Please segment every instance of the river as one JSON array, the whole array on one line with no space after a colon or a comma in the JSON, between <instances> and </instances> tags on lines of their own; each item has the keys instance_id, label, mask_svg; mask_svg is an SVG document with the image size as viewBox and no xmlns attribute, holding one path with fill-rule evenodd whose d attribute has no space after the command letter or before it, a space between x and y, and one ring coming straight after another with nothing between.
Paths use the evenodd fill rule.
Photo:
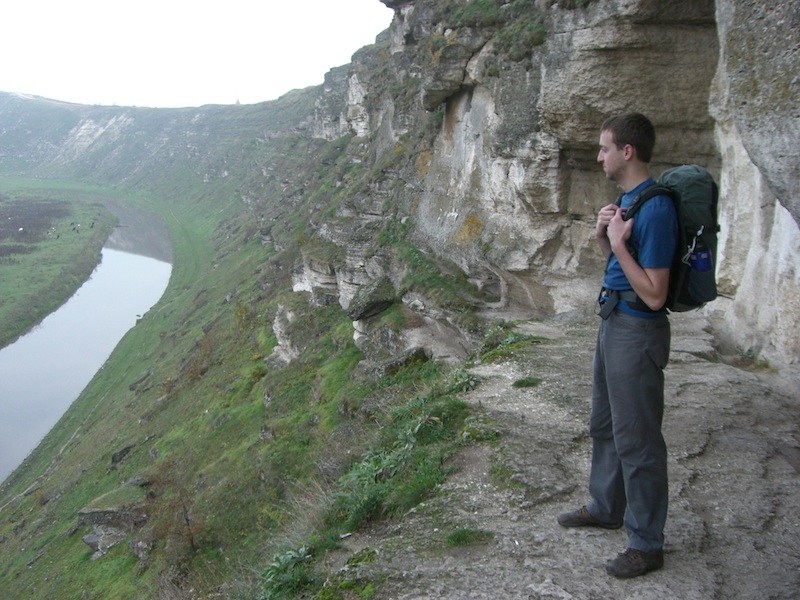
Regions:
<instances>
[{"instance_id":1,"label":"river","mask_svg":"<svg viewBox=\"0 0 800 600\"><path fill-rule=\"evenodd\" d=\"M135 219L127 212L128 221L114 232L102 250L102 260L90 277L71 298L30 332L0 351L0 483L4 480L38 444L98 371L124 335L158 300L166 288L171 272L171 258L166 236L149 220Z\"/></svg>"}]
</instances>

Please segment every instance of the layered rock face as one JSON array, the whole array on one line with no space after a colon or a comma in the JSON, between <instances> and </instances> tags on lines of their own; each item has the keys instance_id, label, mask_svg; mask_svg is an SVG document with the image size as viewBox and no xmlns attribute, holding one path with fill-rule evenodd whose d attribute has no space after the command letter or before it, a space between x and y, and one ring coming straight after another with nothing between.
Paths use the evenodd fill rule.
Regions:
<instances>
[{"instance_id":1,"label":"layered rock face","mask_svg":"<svg viewBox=\"0 0 800 600\"><path fill-rule=\"evenodd\" d=\"M718 273L724 294L731 300L719 302L718 315L724 334L736 346L770 361L796 363L800 358L800 268L800 150L800 103L800 12L795 2L763 3L739 0L717 0L717 19L721 53L710 106L715 122L717 145L722 158L721 193L724 201L720 204L722 233Z\"/></svg>"},{"instance_id":2,"label":"layered rock face","mask_svg":"<svg viewBox=\"0 0 800 600\"><path fill-rule=\"evenodd\" d=\"M396 11L388 36L390 68L397 87L418 85L413 103L373 84L357 54L347 73L331 74L327 91L348 99L338 113L339 134L371 135L375 146L389 150L402 142L422 108L441 117L441 126L394 175L403 184L397 192L402 213L411 219L414 238L499 293L506 314L532 315L591 310L603 265L593 239L595 212L619 192L605 181L595 159L599 126L608 115L637 110L650 116L659 132L652 174L681 163L697 163L708 167L721 183L721 242L718 269L723 297L703 309L713 313L721 333L733 346L778 363L795 363L800 356L798 255L798 110L797 11L791 2L757 3L738 0L663 2L654 0L596 1L579 10L574 2L537 2L535 12L522 15L547 32L521 53L510 51L502 27L485 25L519 3L501 3L499 15L465 18L466 9L445 11L433 0L382 1Z\"/></svg>"}]
</instances>

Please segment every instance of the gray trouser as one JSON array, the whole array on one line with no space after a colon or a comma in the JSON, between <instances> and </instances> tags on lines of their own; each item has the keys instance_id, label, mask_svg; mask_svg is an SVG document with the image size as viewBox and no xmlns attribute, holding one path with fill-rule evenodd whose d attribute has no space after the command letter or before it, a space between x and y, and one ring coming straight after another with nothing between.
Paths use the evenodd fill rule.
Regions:
<instances>
[{"instance_id":1,"label":"gray trouser","mask_svg":"<svg viewBox=\"0 0 800 600\"><path fill-rule=\"evenodd\" d=\"M615 311L600 324L595 355L590 433L593 443L589 490L591 499L587 509L596 518L610 522L625 522L629 547L648 552L659 550L663 545L663 530L667 515L668 491L666 446L661 431L664 406L664 369L668 361L670 341L670 326L666 315L644 320Z\"/></svg>"}]
</instances>

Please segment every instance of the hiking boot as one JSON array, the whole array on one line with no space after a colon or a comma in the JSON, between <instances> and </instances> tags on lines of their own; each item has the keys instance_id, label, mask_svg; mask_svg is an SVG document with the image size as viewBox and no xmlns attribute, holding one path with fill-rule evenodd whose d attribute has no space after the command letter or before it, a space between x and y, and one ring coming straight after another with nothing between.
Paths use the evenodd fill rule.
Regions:
<instances>
[{"instance_id":1,"label":"hiking boot","mask_svg":"<svg viewBox=\"0 0 800 600\"><path fill-rule=\"evenodd\" d=\"M608 574L618 578L625 579L640 576L663 567L663 551L661 550L654 552L646 552L631 548L627 548L624 552L620 553L616 558L608 561L606 566L606 570Z\"/></svg>"},{"instance_id":2,"label":"hiking boot","mask_svg":"<svg viewBox=\"0 0 800 600\"><path fill-rule=\"evenodd\" d=\"M579 509L558 515L557 520L560 525L564 527L597 527L607 529L617 529L622 526L622 522L616 523L610 523L601 521L592 516L589 512L585 505Z\"/></svg>"}]
</instances>

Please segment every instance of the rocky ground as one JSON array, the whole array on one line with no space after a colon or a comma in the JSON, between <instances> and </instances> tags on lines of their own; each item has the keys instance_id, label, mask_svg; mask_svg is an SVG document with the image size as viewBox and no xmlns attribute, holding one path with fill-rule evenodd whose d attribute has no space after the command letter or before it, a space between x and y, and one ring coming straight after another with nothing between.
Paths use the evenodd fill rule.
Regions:
<instances>
[{"instance_id":1,"label":"rocky ground","mask_svg":"<svg viewBox=\"0 0 800 600\"><path fill-rule=\"evenodd\" d=\"M800 587L800 383L797 366L782 372L718 355L705 317L696 313L673 316L672 358L667 371L667 405L664 430L670 453L670 508L666 532L665 569L634 580L622 581L607 576L604 562L626 547L625 530L566 530L556 524L556 514L585 502L590 446L587 430L590 388L590 365L597 319L520 324L522 331L545 337L547 341L508 361L471 368L482 383L465 398L485 411L501 435L497 444L473 444L455 460L456 472L433 497L399 522L385 525L347 539L347 553L378 557L357 566L358 575L376 582L376 598L401 600L444 599L735 599L798 598ZM470 545L448 545L447 536L459 528L489 532L487 538ZM516 389L511 383L524 377L541 377L541 385Z\"/></svg>"}]
</instances>

